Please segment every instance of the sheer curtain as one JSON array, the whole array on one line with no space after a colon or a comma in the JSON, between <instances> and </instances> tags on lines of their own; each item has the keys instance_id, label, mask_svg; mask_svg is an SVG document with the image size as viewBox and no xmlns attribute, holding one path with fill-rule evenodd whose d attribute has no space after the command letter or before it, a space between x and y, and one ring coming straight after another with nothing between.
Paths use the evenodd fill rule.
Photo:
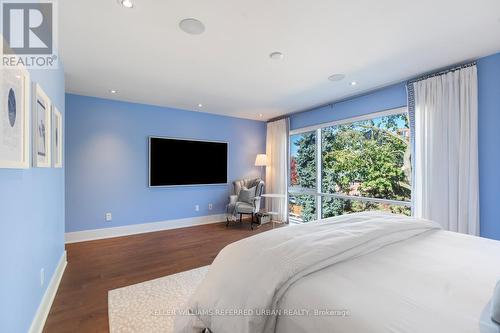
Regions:
<instances>
[{"instance_id":1,"label":"sheer curtain","mask_svg":"<svg viewBox=\"0 0 500 333\"><path fill-rule=\"evenodd\" d=\"M477 91L477 67L473 65L412 83L414 96L415 136L414 214L418 217L431 219L439 223L447 230L475 235L479 234L478 156L477 114L478 110Z\"/></svg>"},{"instance_id":2,"label":"sheer curtain","mask_svg":"<svg viewBox=\"0 0 500 333\"><path fill-rule=\"evenodd\" d=\"M266 178L266 193L277 194L283 194L283 199L270 199L266 200L266 207L271 210L278 213L278 220L283 221L287 221L287 204L288 168L288 145L289 119L287 118L267 123L267 130L266 153L267 157Z\"/></svg>"}]
</instances>

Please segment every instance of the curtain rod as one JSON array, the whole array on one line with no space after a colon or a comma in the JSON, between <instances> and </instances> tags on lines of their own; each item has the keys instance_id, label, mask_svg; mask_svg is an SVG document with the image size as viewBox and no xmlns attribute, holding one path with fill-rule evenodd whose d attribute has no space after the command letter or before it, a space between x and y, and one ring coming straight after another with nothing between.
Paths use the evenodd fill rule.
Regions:
<instances>
[{"instance_id":1,"label":"curtain rod","mask_svg":"<svg viewBox=\"0 0 500 333\"><path fill-rule=\"evenodd\" d=\"M277 117L272 118L266 121L266 123L270 123L276 121L288 118L290 118L290 116L300 112L294 112L294 113L282 115Z\"/></svg>"},{"instance_id":2,"label":"curtain rod","mask_svg":"<svg viewBox=\"0 0 500 333\"><path fill-rule=\"evenodd\" d=\"M476 61L471 62L467 63L461 65L452 67L447 69L432 73L421 76L407 81L407 84L409 84L428 79L434 77L444 75L448 73L452 72L466 68L471 67L476 65Z\"/></svg>"},{"instance_id":3,"label":"curtain rod","mask_svg":"<svg viewBox=\"0 0 500 333\"><path fill-rule=\"evenodd\" d=\"M383 90L401 83L403 81L396 81L398 82L393 82L373 89L347 96L343 98L337 99L330 102L305 109L282 115L267 120L267 123L272 122L286 118L290 118L294 115L315 110L321 108L329 107L333 109L335 104L337 104L352 100L361 97L369 95Z\"/></svg>"}]
</instances>

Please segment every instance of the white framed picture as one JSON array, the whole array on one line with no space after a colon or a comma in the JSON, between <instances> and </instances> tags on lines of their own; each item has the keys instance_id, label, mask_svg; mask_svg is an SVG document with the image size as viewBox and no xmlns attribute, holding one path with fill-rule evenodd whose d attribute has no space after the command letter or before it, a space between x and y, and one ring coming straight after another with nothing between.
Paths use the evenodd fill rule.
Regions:
<instances>
[{"instance_id":1,"label":"white framed picture","mask_svg":"<svg viewBox=\"0 0 500 333\"><path fill-rule=\"evenodd\" d=\"M31 127L30 118L30 110L31 106L30 95L30 90L31 86L29 73L23 67L13 68L0 68L0 168L26 169L30 167L30 131Z\"/></svg>"},{"instance_id":2,"label":"white framed picture","mask_svg":"<svg viewBox=\"0 0 500 333\"><path fill-rule=\"evenodd\" d=\"M38 83L33 83L33 104L32 108L33 112L33 167L40 167L51 168L51 120L52 116L51 107L51 101Z\"/></svg>"},{"instance_id":3,"label":"white framed picture","mask_svg":"<svg viewBox=\"0 0 500 333\"><path fill-rule=\"evenodd\" d=\"M62 115L57 108L53 106L52 137L52 142L53 168L62 168L63 164L62 162L63 156L63 122Z\"/></svg>"}]
</instances>

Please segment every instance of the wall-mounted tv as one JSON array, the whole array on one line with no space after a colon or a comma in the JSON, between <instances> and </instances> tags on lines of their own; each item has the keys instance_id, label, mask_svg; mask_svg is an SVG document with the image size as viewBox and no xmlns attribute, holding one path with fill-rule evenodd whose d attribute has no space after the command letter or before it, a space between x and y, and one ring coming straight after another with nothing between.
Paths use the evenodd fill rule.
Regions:
<instances>
[{"instance_id":1,"label":"wall-mounted tv","mask_svg":"<svg viewBox=\"0 0 500 333\"><path fill-rule=\"evenodd\" d=\"M206 185L227 184L228 154L228 142L223 142L207 141L160 137L149 137L149 186L154 187L175 186Z\"/></svg>"}]
</instances>

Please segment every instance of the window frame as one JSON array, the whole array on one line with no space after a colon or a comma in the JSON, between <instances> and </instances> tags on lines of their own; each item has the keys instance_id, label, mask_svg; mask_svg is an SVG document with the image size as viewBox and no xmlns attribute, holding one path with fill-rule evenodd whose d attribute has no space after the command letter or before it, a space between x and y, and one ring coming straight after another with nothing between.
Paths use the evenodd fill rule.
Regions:
<instances>
[{"instance_id":1,"label":"window frame","mask_svg":"<svg viewBox=\"0 0 500 333\"><path fill-rule=\"evenodd\" d=\"M316 188L303 188L299 186L293 186L289 184L287 191L287 197L295 195L310 195L315 196L316 208L316 220L322 220L322 197L328 197L349 200L378 203L399 206L403 206L410 207L413 215L413 190L411 194L410 201L404 201L358 196L353 196L335 193L322 193L322 129L325 128L335 126L387 116L404 113L408 113L408 108L405 106L377 112L370 113L359 116L345 118L334 121L296 129L289 131L288 149L289 153L288 164L288 177L290 182L291 172L291 152L292 142L291 137L300 134L315 132L316 138L315 142L316 178ZM413 152L413 146L409 147ZM300 223L300 221L294 221L292 222ZM412 145L411 140L409 145Z\"/></svg>"}]
</instances>

